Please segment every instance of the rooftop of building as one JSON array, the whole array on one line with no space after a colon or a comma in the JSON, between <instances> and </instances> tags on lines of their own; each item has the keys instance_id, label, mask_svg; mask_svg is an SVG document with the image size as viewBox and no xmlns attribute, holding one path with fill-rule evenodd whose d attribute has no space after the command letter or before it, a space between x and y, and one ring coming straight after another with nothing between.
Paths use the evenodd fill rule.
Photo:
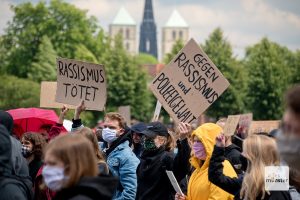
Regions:
<instances>
[{"instance_id":1,"label":"rooftop of building","mask_svg":"<svg viewBox=\"0 0 300 200\"><path fill-rule=\"evenodd\" d=\"M112 23L112 25L136 25L136 23L132 17L124 7L122 7L118 12Z\"/></svg>"},{"instance_id":2,"label":"rooftop of building","mask_svg":"<svg viewBox=\"0 0 300 200\"><path fill-rule=\"evenodd\" d=\"M174 27L187 28L189 27L185 20L183 18L179 13L177 10L174 10L168 20L164 27Z\"/></svg>"}]
</instances>

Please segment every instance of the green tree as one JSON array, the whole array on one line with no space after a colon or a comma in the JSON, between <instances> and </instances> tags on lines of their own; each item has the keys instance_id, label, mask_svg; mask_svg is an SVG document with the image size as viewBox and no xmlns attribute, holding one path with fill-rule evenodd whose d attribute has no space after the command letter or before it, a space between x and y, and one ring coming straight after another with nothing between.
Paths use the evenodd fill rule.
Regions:
<instances>
[{"instance_id":1,"label":"green tree","mask_svg":"<svg viewBox=\"0 0 300 200\"><path fill-rule=\"evenodd\" d=\"M70 4L66 3L61 0L52 0L49 5L44 2L40 2L35 5L28 3L20 4L16 6L12 6L12 10L14 14L13 20L9 24L5 31L2 43L6 51L5 60L7 61L6 70L8 73L20 77L27 78L29 68L39 50L39 45L41 44L43 36L48 36L55 50L60 57L75 58L75 53L79 45L84 45L89 49L93 47L93 35L97 29L95 17L88 18L85 11L81 10Z\"/></svg>"},{"instance_id":2,"label":"green tree","mask_svg":"<svg viewBox=\"0 0 300 200\"><path fill-rule=\"evenodd\" d=\"M292 76L292 83L294 84L298 83L299 85L300 81L300 50L297 50L293 55L293 57L291 63Z\"/></svg>"},{"instance_id":3,"label":"green tree","mask_svg":"<svg viewBox=\"0 0 300 200\"><path fill-rule=\"evenodd\" d=\"M146 64L158 64L158 60L153 56L149 54L144 53L140 53L134 57L134 61L140 66L142 66Z\"/></svg>"},{"instance_id":4,"label":"green tree","mask_svg":"<svg viewBox=\"0 0 300 200\"><path fill-rule=\"evenodd\" d=\"M249 109L254 113L254 119L280 119L282 116L283 107L282 102L284 93L292 81L291 69L289 65L292 54L288 49L268 40L267 38L263 38L259 43L247 48L246 53L245 62L245 66L248 70L249 78L248 97L247 101L249 104Z\"/></svg>"},{"instance_id":5,"label":"green tree","mask_svg":"<svg viewBox=\"0 0 300 200\"><path fill-rule=\"evenodd\" d=\"M41 40L41 42L39 46L38 51L31 66L28 70L28 75L27 73L28 78L34 81L40 82L43 81L51 81L56 80L56 53L52 46L51 42L47 36L43 36Z\"/></svg>"},{"instance_id":6,"label":"green tree","mask_svg":"<svg viewBox=\"0 0 300 200\"><path fill-rule=\"evenodd\" d=\"M93 62L93 63L97 63L98 62L95 56L87 47L82 44L78 45L77 45L75 53L75 58L79 60Z\"/></svg>"},{"instance_id":7,"label":"green tree","mask_svg":"<svg viewBox=\"0 0 300 200\"><path fill-rule=\"evenodd\" d=\"M149 109L150 105L148 96L149 92L147 89L147 80L145 72L135 63L133 59L125 50L123 46L122 38L118 35L113 42L113 47L107 50L102 58L100 62L104 64L107 78L108 88L107 111L116 111L119 106L130 105L132 117L139 120L144 120L149 119Z\"/></svg>"},{"instance_id":8,"label":"green tree","mask_svg":"<svg viewBox=\"0 0 300 200\"><path fill-rule=\"evenodd\" d=\"M177 40L173 46L171 52L166 54L164 59L164 63L167 64L173 59L184 46L183 41L181 40Z\"/></svg>"},{"instance_id":9,"label":"green tree","mask_svg":"<svg viewBox=\"0 0 300 200\"><path fill-rule=\"evenodd\" d=\"M13 76L3 75L1 76L0 77L0 85L1 83L0 91L1 95L0 96L0 109L5 110L24 107L35 107L39 106L40 90L40 86L38 83L28 80L18 78Z\"/></svg>"},{"instance_id":10,"label":"green tree","mask_svg":"<svg viewBox=\"0 0 300 200\"><path fill-rule=\"evenodd\" d=\"M229 42L223 37L223 33L221 29L217 28L210 34L209 38L205 42L203 49L209 57L227 79L230 84L229 88L215 101L207 111L207 114L212 117L218 118L230 114L234 114L243 113L245 110L245 103L246 79L247 75L242 65L233 57L232 48Z\"/></svg>"}]
</instances>

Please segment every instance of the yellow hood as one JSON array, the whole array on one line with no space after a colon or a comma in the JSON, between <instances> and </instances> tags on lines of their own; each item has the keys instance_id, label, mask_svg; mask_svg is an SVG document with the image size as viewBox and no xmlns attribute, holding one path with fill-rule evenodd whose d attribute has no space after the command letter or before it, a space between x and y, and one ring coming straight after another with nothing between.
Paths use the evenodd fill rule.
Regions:
<instances>
[{"instance_id":1,"label":"yellow hood","mask_svg":"<svg viewBox=\"0 0 300 200\"><path fill-rule=\"evenodd\" d=\"M203 144L205 148L207 156L205 161L201 161L193 155L190 161L192 165L196 168L192 174L189 181L187 199L190 200L201 200L216 199L233 200L234 196L226 192L220 188L211 183L208 178L208 168L214 147L217 135L221 133L222 129L221 127L215 124L211 123L206 123L197 128L192 134L193 138L196 135ZM226 159L223 163L223 174L230 177L235 177L237 176L233 168L229 162Z\"/></svg>"},{"instance_id":2,"label":"yellow hood","mask_svg":"<svg viewBox=\"0 0 300 200\"><path fill-rule=\"evenodd\" d=\"M199 137L198 138L203 144L205 148L207 157L206 158L203 164L203 160L202 162L197 158L193 155L190 160L191 164L196 168L201 168L201 170L208 168L211 156L214 148L215 142L216 137L221 133L222 129L220 126L213 123L205 123L192 132L192 138L195 136Z\"/></svg>"}]
</instances>

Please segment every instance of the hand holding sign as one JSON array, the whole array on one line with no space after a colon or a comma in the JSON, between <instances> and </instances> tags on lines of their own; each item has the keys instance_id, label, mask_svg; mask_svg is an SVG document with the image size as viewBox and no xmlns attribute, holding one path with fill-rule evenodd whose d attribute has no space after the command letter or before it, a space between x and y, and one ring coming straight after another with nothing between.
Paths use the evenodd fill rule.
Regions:
<instances>
[{"instance_id":1,"label":"hand holding sign","mask_svg":"<svg viewBox=\"0 0 300 200\"><path fill-rule=\"evenodd\" d=\"M63 124L64 119L69 109L64 105L63 106L60 113L58 122L59 124Z\"/></svg>"},{"instance_id":2,"label":"hand holding sign","mask_svg":"<svg viewBox=\"0 0 300 200\"><path fill-rule=\"evenodd\" d=\"M223 134L219 134L216 138L216 146L219 147L223 147L224 149L225 145L225 136Z\"/></svg>"},{"instance_id":3,"label":"hand holding sign","mask_svg":"<svg viewBox=\"0 0 300 200\"><path fill-rule=\"evenodd\" d=\"M80 114L84 111L86 110L85 103L83 99L78 106L77 106L75 110L74 117L75 120L80 119Z\"/></svg>"},{"instance_id":4,"label":"hand holding sign","mask_svg":"<svg viewBox=\"0 0 300 200\"><path fill-rule=\"evenodd\" d=\"M188 135L190 135L192 131L191 125L187 123L180 122L178 125L179 136L180 140L182 140L188 137Z\"/></svg>"},{"instance_id":5,"label":"hand holding sign","mask_svg":"<svg viewBox=\"0 0 300 200\"><path fill-rule=\"evenodd\" d=\"M176 193L175 198L175 200L186 200L187 199L185 195L182 195L178 193Z\"/></svg>"}]
</instances>

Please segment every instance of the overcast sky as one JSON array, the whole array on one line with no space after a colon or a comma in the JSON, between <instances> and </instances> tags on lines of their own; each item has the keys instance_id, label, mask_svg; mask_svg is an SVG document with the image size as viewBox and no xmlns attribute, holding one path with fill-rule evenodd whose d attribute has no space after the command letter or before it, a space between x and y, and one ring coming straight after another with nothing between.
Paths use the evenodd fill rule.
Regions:
<instances>
[{"instance_id":1,"label":"overcast sky","mask_svg":"<svg viewBox=\"0 0 300 200\"><path fill-rule=\"evenodd\" d=\"M234 54L239 57L243 57L245 47L253 44L259 41L262 37L266 36L272 40L286 46L292 50L300 49L300 0L153 0L154 14L157 26L159 45L161 40L161 27L164 25L174 9L178 10L190 27L190 36L197 40L199 43L203 43L210 33L217 27L221 27L226 37L232 45L234 50ZM88 14L96 16L100 25L106 30L120 8L125 7L133 17L139 27L142 17L144 6L144 0L66 0L82 9L88 10ZM0 0L0 34L3 34L3 29L7 26L7 22L11 20L13 15L8 5L26 2L25 0ZM38 2L36 0L30 2Z\"/></svg>"}]
</instances>

